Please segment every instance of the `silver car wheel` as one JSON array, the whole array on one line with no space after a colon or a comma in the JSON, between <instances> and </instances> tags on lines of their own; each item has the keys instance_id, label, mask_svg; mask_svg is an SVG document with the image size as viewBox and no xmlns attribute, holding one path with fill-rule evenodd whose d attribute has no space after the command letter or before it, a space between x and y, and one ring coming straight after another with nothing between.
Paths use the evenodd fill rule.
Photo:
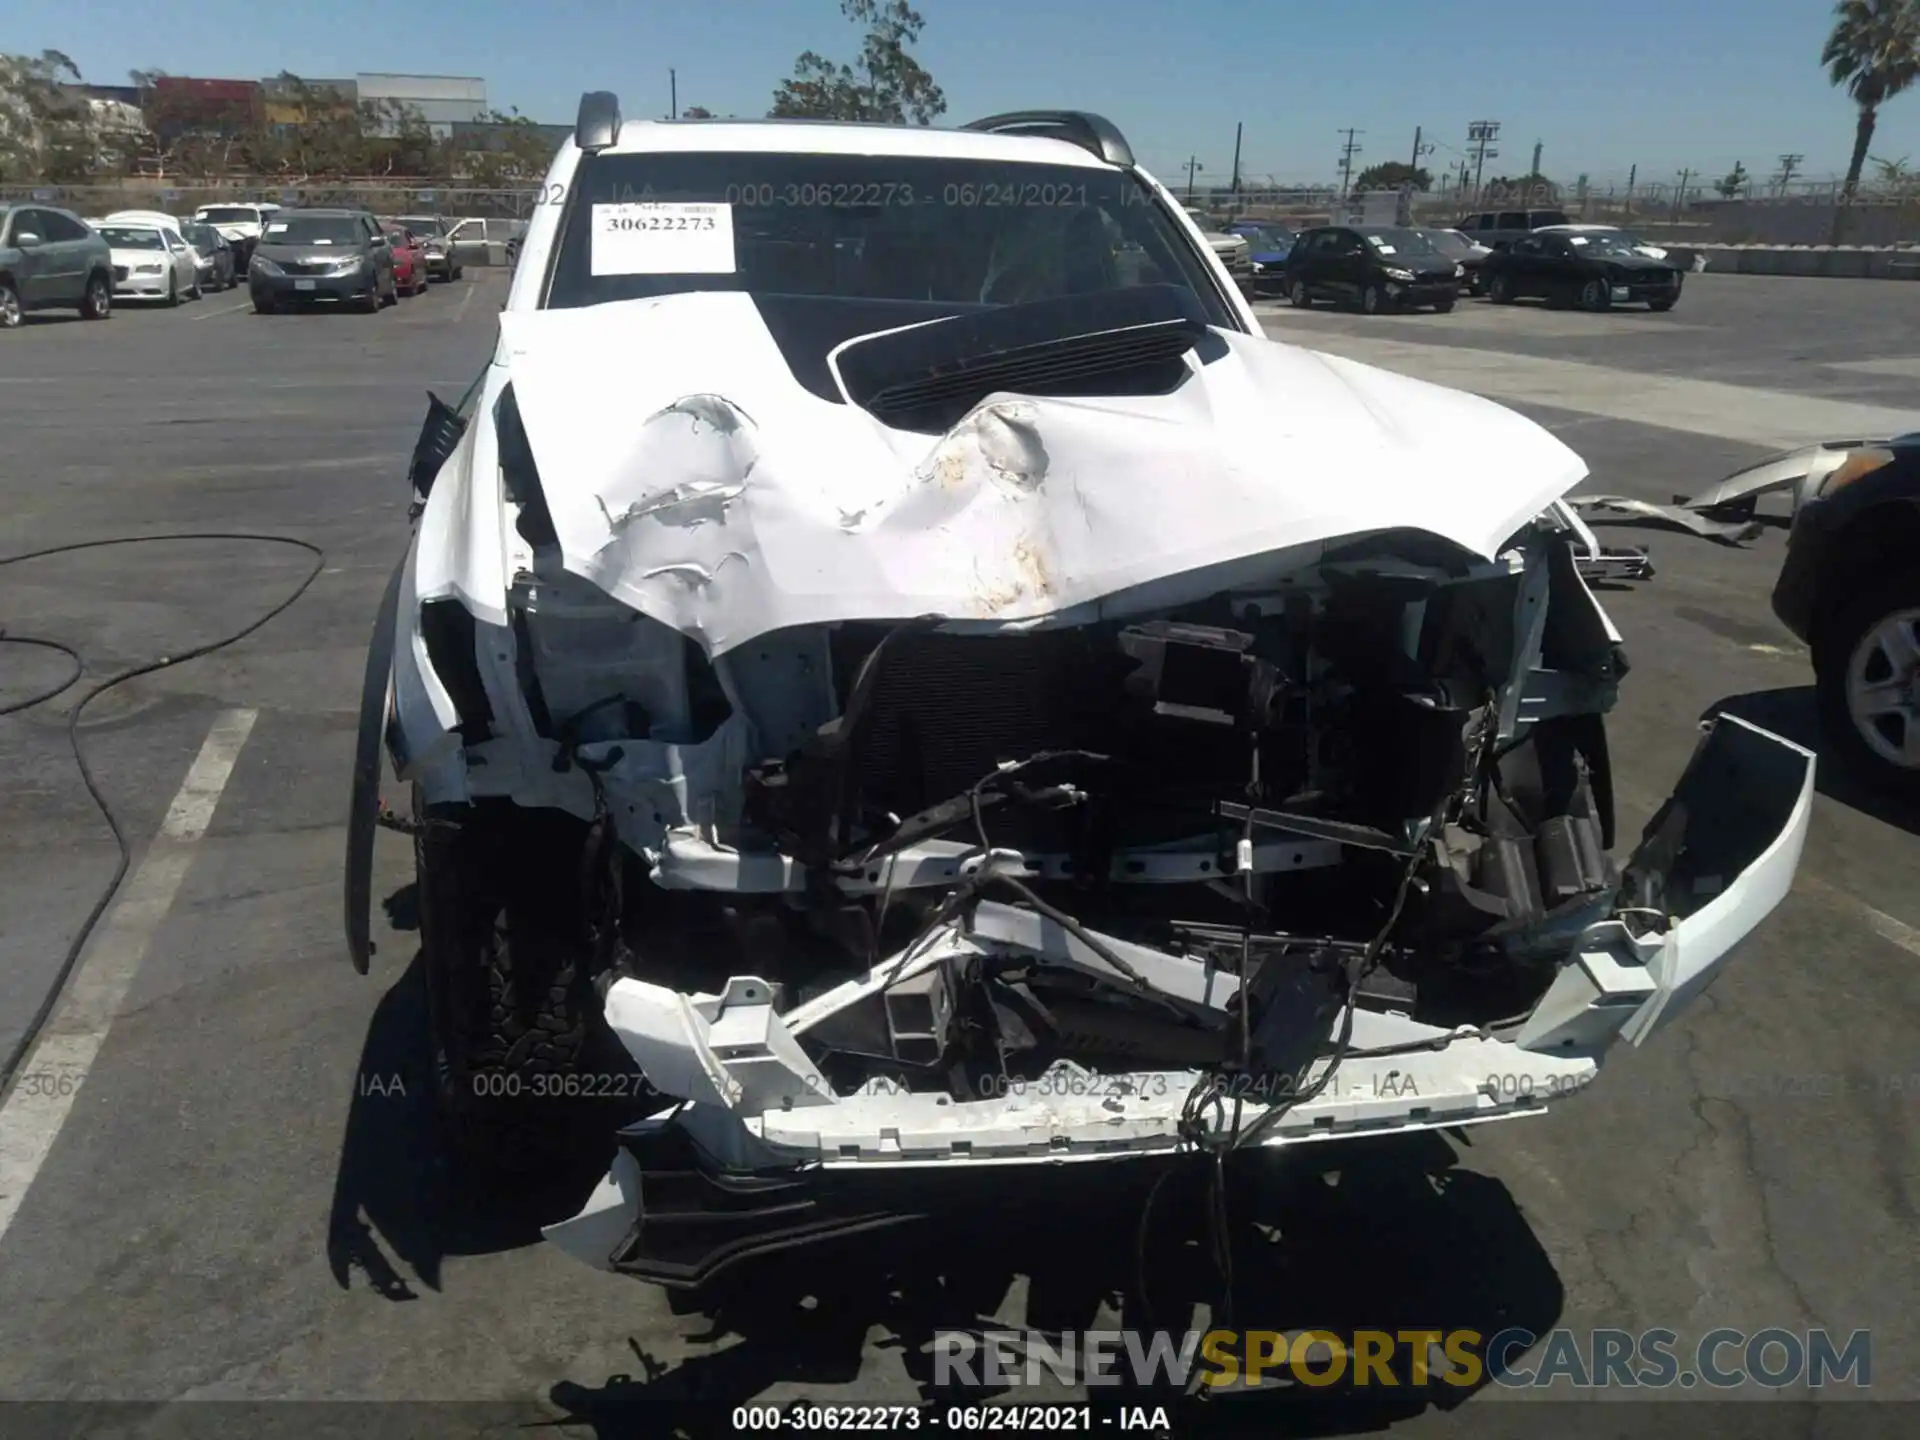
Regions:
<instances>
[{"instance_id":1,"label":"silver car wheel","mask_svg":"<svg viewBox=\"0 0 1920 1440\"><path fill-rule=\"evenodd\" d=\"M1920 609L1908 608L1891 612L1866 631L1857 642L1848 660L1845 689L1848 712L1858 733L1875 755L1892 765L1909 770L1920 769Z\"/></svg>"}]
</instances>

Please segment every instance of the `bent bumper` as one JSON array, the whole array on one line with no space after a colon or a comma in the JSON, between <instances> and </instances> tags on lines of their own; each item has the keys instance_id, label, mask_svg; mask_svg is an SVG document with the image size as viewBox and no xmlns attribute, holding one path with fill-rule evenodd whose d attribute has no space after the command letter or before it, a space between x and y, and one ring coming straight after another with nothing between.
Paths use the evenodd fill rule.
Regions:
<instances>
[{"instance_id":1,"label":"bent bumper","mask_svg":"<svg viewBox=\"0 0 1920 1440\"><path fill-rule=\"evenodd\" d=\"M774 985L753 976L734 977L721 995L692 995L624 977L606 991L606 1019L655 1089L685 1102L671 1117L635 1126L606 1178L576 1217L546 1228L546 1238L587 1264L672 1284L696 1284L746 1256L908 1221L975 1184L999 1193L1068 1171L1138 1175L1188 1148L1182 1113L1207 1074L1196 1068L1099 1075L1062 1059L1035 1078L970 1098L906 1090L882 1079L842 1094L822 1075L802 1043L865 1000L946 967L997 955L1116 979L1105 959L1052 920L1036 912L985 902L932 940L802 1004L781 1011ZM1336 1014L1299 1086L1250 1074L1199 1122L1227 1144L1276 1111L1252 1143L1267 1147L1481 1123L1533 1114L1589 1085L1616 1039L1640 1045L1686 1010L1790 889L1804 843L1815 780L1812 752L1732 716L1711 721L1676 790L1627 864L1609 916L1577 932L1540 1000L1522 1021L1499 1029L1443 1028L1390 1009L1354 1009L1349 1048L1336 1059ZM1188 956L1096 935L1165 995L1224 1016L1239 987L1235 977ZM1238 1109L1238 1132L1223 1128Z\"/></svg>"}]
</instances>

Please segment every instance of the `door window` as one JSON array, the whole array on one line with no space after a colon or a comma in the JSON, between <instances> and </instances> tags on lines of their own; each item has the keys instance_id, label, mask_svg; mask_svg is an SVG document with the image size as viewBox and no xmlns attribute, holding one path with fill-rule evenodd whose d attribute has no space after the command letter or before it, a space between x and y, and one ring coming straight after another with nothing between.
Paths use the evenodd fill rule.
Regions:
<instances>
[{"instance_id":1,"label":"door window","mask_svg":"<svg viewBox=\"0 0 1920 1440\"><path fill-rule=\"evenodd\" d=\"M48 231L45 212L30 208L24 208L15 212L11 239L16 241L20 235L29 233L38 236L42 243L50 242L54 238Z\"/></svg>"},{"instance_id":2,"label":"door window","mask_svg":"<svg viewBox=\"0 0 1920 1440\"><path fill-rule=\"evenodd\" d=\"M37 213L43 226L42 237L51 242L68 242L86 240L91 233L81 222L60 212L43 210Z\"/></svg>"}]
</instances>

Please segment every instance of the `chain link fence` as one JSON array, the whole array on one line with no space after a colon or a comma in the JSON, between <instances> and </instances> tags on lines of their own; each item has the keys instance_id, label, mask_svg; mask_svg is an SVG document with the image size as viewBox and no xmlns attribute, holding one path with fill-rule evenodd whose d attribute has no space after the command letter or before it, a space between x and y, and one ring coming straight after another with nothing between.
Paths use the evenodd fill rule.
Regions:
<instances>
[{"instance_id":1,"label":"chain link fence","mask_svg":"<svg viewBox=\"0 0 1920 1440\"><path fill-rule=\"evenodd\" d=\"M452 219L471 218L525 222L531 216L540 188L486 189L365 179L289 182L267 179L204 184L133 181L102 185L0 185L0 203L35 201L55 205L83 216L96 217L127 209L148 209L185 215L203 205L268 202L290 207L335 206L365 209L377 214L438 214Z\"/></svg>"}]
</instances>

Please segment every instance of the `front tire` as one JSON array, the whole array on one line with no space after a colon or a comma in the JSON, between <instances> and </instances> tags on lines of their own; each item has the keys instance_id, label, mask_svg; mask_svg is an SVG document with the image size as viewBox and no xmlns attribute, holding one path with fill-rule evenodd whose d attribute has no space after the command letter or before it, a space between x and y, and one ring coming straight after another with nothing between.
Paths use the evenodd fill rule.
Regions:
<instances>
[{"instance_id":1,"label":"front tire","mask_svg":"<svg viewBox=\"0 0 1920 1440\"><path fill-rule=\"evenodd\" d=\"M1289 304L1294 308L1303 310L1310 309L1313 303L1311 293L1303 280L1296 280L1291 283L1288 292Z\"/></svg>"},{"instance_id":2,"label":"front tire","mask_svg":"<svg viewBox=\"0 0 1920 1440\"><path fill-rule=\"evenodd\" d=\"M605 1096L637 1096L639 1087L599 1083L610 1077L637 1070L605 1022L591 981L590 948L579 918L579 867L586 826L562 812L525 810L503 803L423 807L416 796L416 818L457 824L457 830L429 824L415 837L419 908L435 1088L447 1137L457 1158L491 1175L516 1176L553 1168L593 1136L603 1139L613 1131Z\"/></svg>"},{"instance_id":3,"label":"front tire","mask_svg":"<svg viewBox=\"0 0 1920 1440\"><path fill-rule=\"evenodd\" d=\"M24 319L23 309L17 291L11 282L0 279L0 329L20 328Z\"/></svg>"},{"instance_id":4,"label":"front tire","mask_svg":"<svg viewBox=\"0 0 1920 1440\"><path fill-rule=\"evenodd\" d=\"M1361 310L1368 315L1380 315L1387 307L1385 295L1377 285L1368 284L1363 291L1361 298Z\"/></svg>"},{"instance_id":5,"label":"front tire","mask_svg":"<svg viewBox=\"0 0 1920 1440\"><path fill-rule=\"evenodd\" d=\"M1649 310L1656 313L1663 313L1671 310L1678 301L1672 298L1649 300Z\"/></svg>"},{"instance_id":6,"label":"front tire","mask_svg":"<svg viewBox=\"0 0 1920 1440\"><path fill-rule=\"evenodd\" d=\"M1501 273L1493 276L1486 282L1486 292L1491 303L1498 305L1512 305L1515 300L1512 281L1508 275Z\"/></svg>"},{"instance_id":7,"label":"front tire","mask_svg":"<svg viewBox=\"0 0 1920 1440\"><path fill-rule=\"evenodd\" d=\"M1456 298L1448 297L1436 301L1433 307L1436 313L1444 314L1449 313L1455 308Z\"/></svg>"},{"instance_id":8,"label":"front tire","mask_svg":"<svg viewBox=\"0 0 1920 1440\"><path fill-rule=\"evenodd\" d=\"M1883 576L1843 592L1830 612L1817 622L1813 642L1816 689L1823 734L1848 770L1872 789L1907 803L1920 802L1920 569Z\"/></svg>"},{"instance_id":9,"label":"front tire","mask_svg":"<svg viewBox=\"0 0 1920 1440\"><path fill-rule=\"evenodd\" d=\"M177 307L180 303L180 296L178 291L177 276L169 276L168 290L164 303L169 307Z\"/></svg>"},{"instance_id":10,"label":"front tire","mask_svg":"<svg viewBox=\"0 0 1920 1440\"><path fill-rule=\"evenodd\" d=\"M110 317L112 288L110 280L104 274L96 273L89 278L78 312L84 320L104 320Z\"/></svg>"},{"instance_id":11,"label":"front tire","mask_svg":"<svg viewBox=\"0 0 1920 1440\"><path fill-rule=\"evenodd\" d=\"M1612 303L1611 289L1607 281L1600 279L1590 279L1583 283L1578 292L1578 302L1581 308L1591 313L1600 313L1611 309Z\"/></svg>"}]
</instances>

